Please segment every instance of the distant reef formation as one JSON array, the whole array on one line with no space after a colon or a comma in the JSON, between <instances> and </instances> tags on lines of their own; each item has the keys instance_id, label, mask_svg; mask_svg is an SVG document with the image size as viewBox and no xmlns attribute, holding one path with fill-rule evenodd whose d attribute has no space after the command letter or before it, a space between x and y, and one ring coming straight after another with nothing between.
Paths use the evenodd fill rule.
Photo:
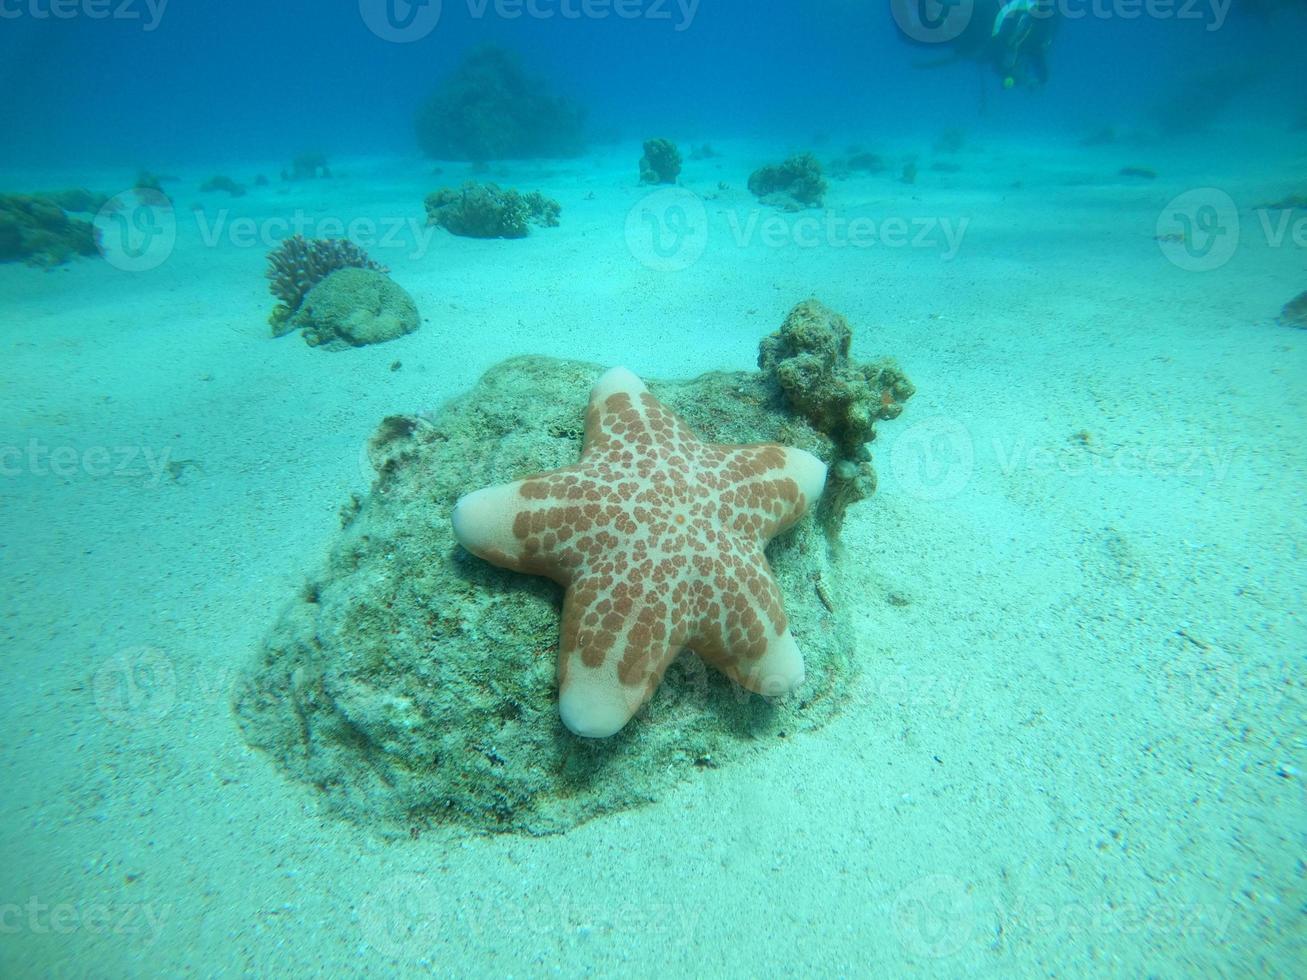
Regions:
<instances>
[{"instance_id":1,"label":"distant reef formation","mask_svg":"<svg viewBox=\"0 0 1307 980\"><path fill-rule=\"evenodd\" d=\"M561 589L546 579L512 573L470 556L456 544L449 516L457 498L468 491L576 462L580 451L589 389L606 366L538 357L519 357L492 367L470 392L437 412L385 418L367 448L376 478L370 493L341 509L342 530L325 564L293 599L235 688L234 708L248 741L309 787L337 814L400 837L443 823L473 832L561 833L597 815L646 803L702 771L736 764L825 724L843 708L859 668L852 619L865 598L845 583L849 570L875 556L846 551L820 505L766 548L808 670L800 693L774 702L748 693L689 654L678 657L640 716L612 739L592 740L570 735L558 716L555 671ZM870 420L850 426L842 387L852 385L855 403L881 404L894 393L873 391L877 373L853 378L844 360L843 320L811 301L783 341L766 345L766 371L712 372L687 381L649 381L650 390L704 439L726 443L783 442L835 464L850 453L849 440L869 433ZM780 366L813 355L811 369Z\"/></svg>"},{"instance_id":2,"label":"distant reef formation","mask_svg":"<svg viewBox=\"0 0 1307 980\"><path fill-rule=\"evenodd\" d=\"M673 141L661 137L644 141L643 154L639 165L641 182L648 184L675 184L682 169L682 158L678 148Z\"/></svg>"},{"instance_id":3,"label":"distant reef formation","mask_svg":"<svg viewBox=\"0 0 1307 980\"><path fill-rule=\"evenodd\" d=\"M428 195L425 202L428 224L441 227L458 236L489 239L496 238L514 239L527 237L531 226L554 227L558 225L561 209L559 203L537 192L522 193L514 189L502 189L492 183L469 182L458 188L443 188Z\"/></svg>"},{"instance_id":4,"label":"distant reef formation","mask_svg":"<svg viewBox=\"0 0 1307 980\"><path fill-rule=\"evenodd\" d=\"M748 183L749 190L765 203L789 211L796 211L821 206L828 186L822 175L822 168L816 157L809 153L794 156L778 164L772 164L761 167L750 176Z\"/></svg>"},{"instance_id":5,"label":"distant reef formation","mask_svg":"<svg viewBox=\"0 0 1307 980\"><path fill-rule=\"evenodd\" d=\"M24 195L0 195L0 262L21 261L39 267L55 267L80 256L89 257L99 254L97 231L91 221L76 215L93 215L106 205L108 198L83 189L74 189L59 192Z\"/></svg>"},{"instance_id":6,"label":"distant reef formation","mask_svg":"<svg viewBox=\"0 0 1307 980\"><path fill-rule=\"evenodd\" d=\"M338 349L385 341L417 329L420 323L415 303L404 290L388 278L388 270L370 258L360 246L346 239L310 239L297 235L287 239L268 255L269 289L279 301L269 319L276 337L300 328L309 345Z\"/></svg>"},{"instance_id":7,"label":"distant reef formation","mask_svg":"<svg viewBox=\"0 0 1307 980\"><path fill-rule=\"evenodd\" d=\"M584 151L583 112L569 100L553 94L543 80L529 76L513 53L491 44L474 49L423 105L416 118L416 133L420 149L430 157L443 160L485 162L494 160L576 156Z\"/></svg>"}]
</instances>

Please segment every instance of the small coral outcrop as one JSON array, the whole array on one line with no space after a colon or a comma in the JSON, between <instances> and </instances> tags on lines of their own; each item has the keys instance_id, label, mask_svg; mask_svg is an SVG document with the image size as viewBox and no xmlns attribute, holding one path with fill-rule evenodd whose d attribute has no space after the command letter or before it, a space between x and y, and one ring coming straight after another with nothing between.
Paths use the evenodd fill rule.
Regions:
<instances>
[{"instance_id":1,"label":"small coral outcrop","mask_svg":"<svg viewBox=\"0 0 1307 980\"><path fill-rule=\"evenodd\" d=\"M749 177L748 189L765 203L789 211L796 211L821 206L828 186L822 175L821 165L814 155L805 153L790 158L779 164L768 165L758 169Z\"/></svg>"},{"instance_id":2,"label":"small coral outcrop","mask_svg":"<svg viewBox=\"0 0 1307 980\"><path fill-rule=\"evenodd\" d=\"M294 159L289 168L281 170L281 180L293 182L331 178L332 174L327 157L321 152L313 151L299 154Z\"/></svg>"},{"instance_id":3,"label":"small coral outcrop","mask_svg":"<svg viewBox=\"0 0 1307 980\"><path fill-rule=\"evenodd\" d=\"M895 418L903 411L903 404L916 390L892 359L859 364L849 359L853 331L845 318L812 298L796 305L780 329L760 343L759 365L765 375L774 380L790 409L832 440L835 449L819 517L829 532L837 534L848 506L875 491L876 479L868 444L874 440L876 421Z\"/></svg>"},{"instance_id":4,"label":"small coral outcrop","mask_svg":"<svg viewBox=\"0 0 1307 980\"><path fill-rule=\"evenodd\" d=\"M368 268L343 268L332 273L308 292L290 324L301 329L307 344L337 350L384 342L415 331L421 325L418 309L411 296L383 272Z\"/></svg>"},{"instance_id":5,"label":"small coral outcrop","mask_svg":"<svg viewBox=\"0 0 1307 980\"><path fill-rule=\"evenodd\" d=\"M532 224L542 227L558 226L561 209L559 203L536 192L522 193L514 189L502 189L491 183L481 184L469 182L460 188L443 188L427 196L425 204L429 224L445 228L452 234L464 237L513 239L527 237Z\"/></svg>"},{"instance_id":6,"label":"small coral outcrop","mask_svg":"<svg viewBox=\"0 0 1307 980\"><path fill-rule=\"evenodd\" d=\"M640 161L640 181L646 184L675 184L682 169L682 158L678 148L673 141L656 137L645 142L643 146L644 154Z\"/></svg>"},{"instance_id":7,"label":"small coral outcrop","mask_svg":"<svg viewBox=\"0 0 1307 980\"><path fill-rule=\"evenodd\" d=\"M203 193L225 192L232 197L243 197L246 193L246 187L229 177L218 175L205 182L200 189Z\"/></svg>"},{"instance_id":8,"label":"small coral outcrop","mask_svg":"<svg viewBox=\"0 0 1307 980\"><path fill-rule=\"evenodd\" d=\"M583 112L566 99L552 94L542 80L527 75L515 55L502 48L490 45L474 49L428 100L417 115L416 136L423 152L434 159L479 162L495 160L578 156L584 149Z\"/></svg>"},{"instance_id":9,"label":"small coral outcrop","mask_svg":"<svg viewBox=\"0 0 1307 980\"><path fill-rule=\"evenodd\" d=\"M270 282L270 290L279 302L269 319L276 337L295 329L295 325L290 322L311 290L335 271L347 268L371 269L384 274L389 271L371 259L363 249L351 241L342 239L310 239L297 235L287 239L268 255L269 268L266 274Z\"/></svg>"},{"instance_id":10,"label":"small coral outcrop","mask_svg":"<svg viewBox=\"0 0 1307 980\"><path fill-rule=\"evenodd\" d=\"M72 216L76 213L93 213L105 204L104 198L83 189L47 194L23 195L0 195L0 262L23 261L36 266L51 267L63 264L78 256L95 256L98 252L97 230L90 221Z\"/></svg>"}]
</instances>

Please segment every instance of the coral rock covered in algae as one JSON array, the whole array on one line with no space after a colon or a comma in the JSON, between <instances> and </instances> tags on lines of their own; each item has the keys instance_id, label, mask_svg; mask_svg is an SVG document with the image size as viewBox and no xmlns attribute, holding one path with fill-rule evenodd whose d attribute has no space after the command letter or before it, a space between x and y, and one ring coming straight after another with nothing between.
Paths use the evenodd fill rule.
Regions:
<instances>
[{"instance_id":1,"label":"coral rock covered in algae","mask_svg":"<svg viewBox=\"0 0 1307 980\"><path fill-rule=\"evenodd\" d=\"M72 216L76 212L94 212L104 205L106 199L82 189L48 194L24 195L0 195L0 262L23 261L33 265L49 267L60 265L78 256L95 256L98 252L98 239L96 229L90 221Z\"/></svg>"},{"instance_id":2,"label":"coral rock covered in algae","mask_svg":"<svg viewBox=\"0 0 1307 980\"><path fill-rule=\"evenodd\" d=\"M275 335L280 336L296 328L290 321L310 291L335 271L347 268L371 269L385 274L388 270L371 259L363 249L351 241L342 239L307 239L299 234L286 239L268 255L269 268L266 273L272 294L280 301L269 319Z\"/></svg>"},{"instance_id":3,"label":"coral rock covered in algae","mask_svg":"<svg viewBox=\"0 0 1307 980\"><path fill-rule=\"evenodd\" d=\"M675 184L682 168L682 158L676 144L670 140L658 138L645 141L643 148L643 155L640 161L640 179L642 183L655 184Z\"/></svg>"},{"instance_id":4,"label":"coral rock covered in algae","mask_svg":"<svg viewBox=\"0 0 1307 980\"><path fill-rule=\"evenodd\" d=\"M812 154L800 154L778 164L768 165L758 169L749 177L748 189L765 203L791 211L821 206L828 186L822 175L820 163Z\"/></svg>"},{"instance_id":5,"label":"coral rock covered in algae","mask_svg":"<svg viewBox=\"0 0 1307 980\"><path fill-rule=\"evenodd\" d=\"M591 394L580 461L551 472L475 491L459 500L452 517L456 537L467 550L502 568L549 577L565 588L558 665L560 714L567 727L578 735L605 739L620 730L657 688L670 661L686 647L748 690L773 696L792 694L802 683L805 669L763 550L768 541L798 521L824 488L825 465L810 453L773 444L730 446L703 442L657 400L633 373L616 367L600 377Z\"/></svg>"},{"instance_id":6,"label":"coral rock covered in algae","mask_svg":"<svg viewBox=\"0 0 1307 980\"><path fill-rule=\"evenodd\" d=\"M853 332L848 321L813 298L796 306L780 329L762 341L758 366L779 386L788 405L833 441L834 451L822 518L833 529L838 529L847 506L874 493L876 482L868 444L874 440L876 421L896 418L916 389L891 359L858 365L849 358Z\"/></svg>"},{"instance_id":7,"label":"coral rock covered in algae","mask_svg":"<svg viewBox=\"0 0 1307 980\"><path fill-rule=\"evenodd\" d=\"M343 268L332 273L309 292L290 321L290 326L302 329L305 341L311 346L321 346L336 350L384 342L415 331L421 325L416 303L407 292L382 272L365 268Z\"/></svg>"},{"instance_id":8,"label":"coral rock covered in algae","mask_svg":"<svg viewBox=\"0 0 1307 980\"><path fill-rule=\"evenodd\" d=\"M561 208L558 202L534 192L524 194L514 189L501 190L496 184L480 184L469 182L459 189L445 188L428 195L425 204L429 224L443 227L454 235L478 238L523 238L529 234L531 223L543 227L558 226Z\"/></svg>"},{"instance_id":9,"label":"coral rock covered in algae","mask_svg":"<svg viewBox=\"0 0 1307 980\"><path fill-rule=\"evenodd\" d=\"M394 416L383 423L368 449L378 476L370 494L345 514L346 525L324 568L286 609L255 661L238 683L234 706L249 742L267 751L293 776L317 788L335 812L401 835L417 824L450 823L483 830L543 833L563 831L593 816L653 800L709 760L726 767L793 735L818 728L841 709L857 668L844 581L846 562L811 514L771 541L766 556L784 600L790 629L803 651L807 678L796 696L771 701L743 690L690 654L676 658L635 722L604 741L577 738L559 721L555 668L562 590L548 580L496 568L459 548L447 515L468 488L516 481L534 472L572 465L581 449L587 394L604 370L592 364L520 357L491 368L472 391L432 416ZM787 409L774 377L755 372L710 373L690 381L648 383L658 400L703 438L722 443L776 442L811 452L828 464L838 456L832 439Z\"/></svg>"}]
</instances>

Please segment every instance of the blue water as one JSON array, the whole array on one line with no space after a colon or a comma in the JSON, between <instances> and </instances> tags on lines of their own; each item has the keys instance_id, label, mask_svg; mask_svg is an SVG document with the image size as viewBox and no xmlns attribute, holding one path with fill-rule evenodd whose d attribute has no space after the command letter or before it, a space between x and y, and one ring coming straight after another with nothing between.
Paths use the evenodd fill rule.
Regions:
<instances>
[{"instance_id":1,"label":"blue water","mask_svg":"<svg viewBox=\"0 0 1307 980\"><path fill-rule=\"evenodd\" d=\"M436 29L416 43L388 43L368 29L356 3L303 0L163 4L160 13L140 0L112 0L121 17L53 19L49 0L6 0L0 27L0 164L181 162L280 157L311 144L334 154L411 151L413 110L470 46L490 40L523 52L529 65L589 109L596 135L635 139L660 126L678 133L806 138L819 131L906 132L974 121L980 107L979 72L972 63L930 72L912 70L928 52L901 42L886 4L841 0L707 0L688 6L648 0L641 17L577 16L582 0L538 0L538 15L500 16L477 0L445 0ZM1076 17L1063 23L1051 56L1051 77L1046 91L988 95L988 125L1033 133L1070 130L1108 120L1127 123L1195 71L1252 61L1262 76L1239 111L1274 118L1303 96L1302 40L1307 20L1302 4L1285 3L1272 14L1208 0L1187 6L1178 1L1171 17ZM1072 14L1093 9L1089 0L1066 3ZM500 5L509 15L526 6Z\"/></svg>"}]
</instances>

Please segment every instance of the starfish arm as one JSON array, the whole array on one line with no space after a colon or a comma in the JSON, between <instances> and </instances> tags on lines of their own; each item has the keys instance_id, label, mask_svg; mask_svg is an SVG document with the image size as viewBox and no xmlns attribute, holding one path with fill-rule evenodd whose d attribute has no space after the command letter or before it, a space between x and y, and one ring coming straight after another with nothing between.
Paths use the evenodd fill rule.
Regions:
<instances>
[{"instance_id":1,"label":"starfish arm","mask_svg":"<svg viewBox=\"0 0 1307 980\"><path fill-rule=\"evenodd\" d=\"M723 447L721 467L731 481L731 488L722 493L719 502L723 523L734 531L750 536L757 541L763 543L795 524L820 496L825 486L826 466L817 457L803 450L772 444Z\"/></svg>"},{"instance_id":2,"label":"starfish arm","mask_svg":"<svg viewBox=\"0 0 1307 980\"><path fill-rule=\"evenodd\" d=\"M569 730L582 737L605 738L622 729L656 689L666 669L683 644L674 630L666 601L641 594L637 588L603 575L586 575L577 579L564 598L558 667L560 716Z\"/></svg>"},{"instance_id":3,"label":"starfish arm","mask_svg":"<svg viewBox=\"0 0 1307 980\"><path fill-rule=\"evenodd\" d=\"M582 459L617 454L630 439L634 425L644 426L637 409L648 389L639 378L627 369L617 367L603 373L592 389L586 413Z\"/></svg>"},{"instance_id":4,"label":"starfish arm","mask_svg":"<svg viewBox=\"0 0 1307 980\"><path fill-rule=\"evenodd\" d=\"M564 487L568 470L473 491L458 500L451 515L455 537L466 550L493 564L513 571L546 576L566 586L581 563L581 555L566 544L574 531L566 525L567 509L547 481L556 480Z\"/></svg>"},{"instance_id":5,"label":"starfish arm","mask_svg":"<svg viewBox=\"0 0 1307 980\"><path fill-rule=\"evenodd\" d=\"M687 643L699 656L739 684L756 693L774 697L792 693L803 683L805 675L803 660L782 608L780 592L764 556L760 553L749 561L735 561L729 573L716 576L711 592L701 589L695 605L697 628Z\"/></svg>"}]
</instances>

